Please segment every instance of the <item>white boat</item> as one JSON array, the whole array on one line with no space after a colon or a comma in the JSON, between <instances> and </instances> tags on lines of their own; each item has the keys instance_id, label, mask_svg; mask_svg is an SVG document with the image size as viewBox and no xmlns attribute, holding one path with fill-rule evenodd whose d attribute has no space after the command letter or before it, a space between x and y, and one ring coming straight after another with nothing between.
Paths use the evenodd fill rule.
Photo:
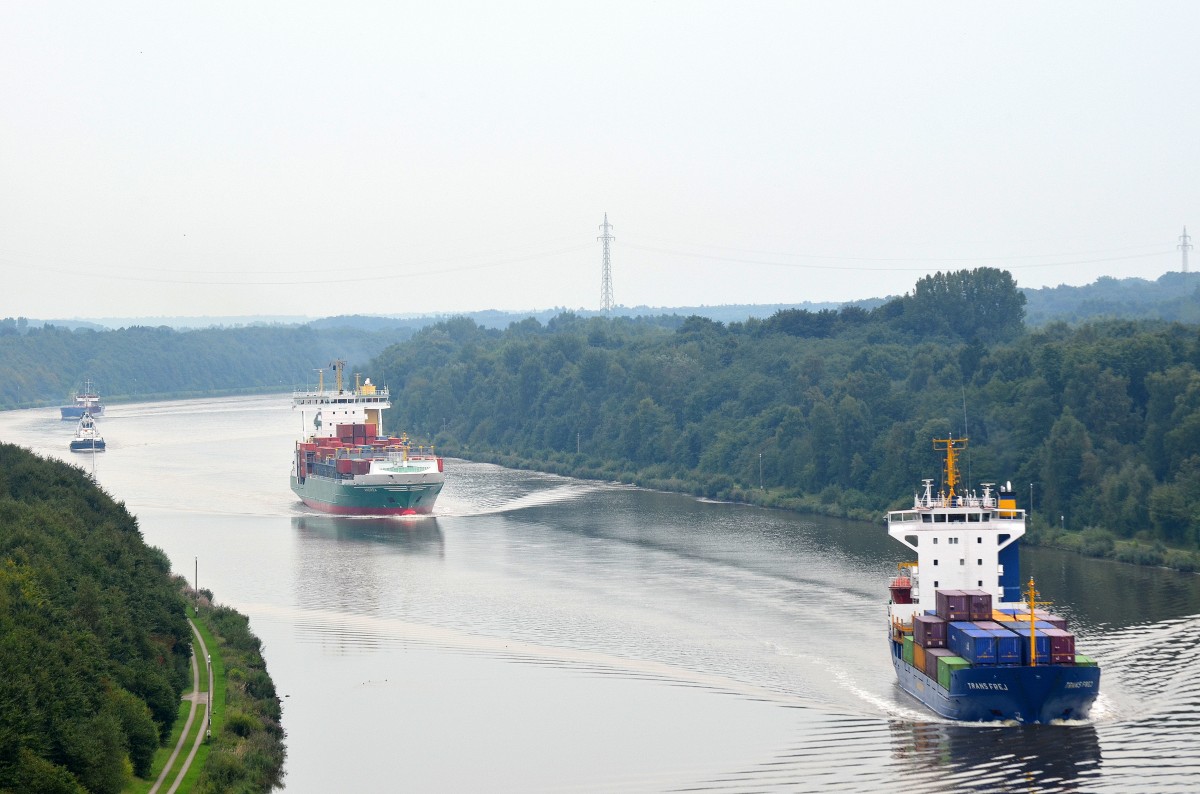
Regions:
<instances>
[{"instance_id":1,"label":"white boat","mask_svg":"<svg viewBox=\"0 0 1200 794\"><path fill-rule=\"evenodd\" d=\"M96 452L105 450L105 442L99 431L91 414L85 411L81 418L74 437L70 443L70 450L74 452Z\"/></svg>"}]
</instances>

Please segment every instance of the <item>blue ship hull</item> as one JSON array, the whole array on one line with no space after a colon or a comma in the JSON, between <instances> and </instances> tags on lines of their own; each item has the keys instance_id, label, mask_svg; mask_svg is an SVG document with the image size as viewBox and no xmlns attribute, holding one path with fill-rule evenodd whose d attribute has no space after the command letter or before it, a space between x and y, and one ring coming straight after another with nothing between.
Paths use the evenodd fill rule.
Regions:
<instances>
[{"instance_id":1,"label":"blue ship hull","mask_svg":"<svg viewBox=\"0 0 1200 794\"><path fill-rule=\"evenodd\" d=\"M981 665L952 673L951 687L948 691L900 658L900 646L892 641L892 658L901 688L942 717L963 721L1016 721L1024 723L1046 723L1056 720L1086 719L1099 692L1100 668L1068 665L1016 666Z\"/></svg>"},{"instance_id":2,"label":"blue ship hull","mask_svg":"<svg viewBox=\"0 0 1200 794\"><path fill-rule=\"evenodd\" d=\"M90 413L93 417L103 415L104 409L102 405L98 404L93 404L86 408L78 405L64 406L60 407L61 417L64 420L76 420L81 418L85 412Z\"/></svg>"}]
</instances>

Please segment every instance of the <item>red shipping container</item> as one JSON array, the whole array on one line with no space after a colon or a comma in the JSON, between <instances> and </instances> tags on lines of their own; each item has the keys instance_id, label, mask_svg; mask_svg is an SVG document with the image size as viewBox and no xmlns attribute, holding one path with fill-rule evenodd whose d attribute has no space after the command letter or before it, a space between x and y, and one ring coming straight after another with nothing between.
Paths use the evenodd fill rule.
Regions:
<instances>
[{"instance_id":1,"label":"red shipping container","mask_svg":"<svg viewBox=\"0 0 1200 794\"><path fill-rule=\"evenodd\" d=\"M969 620L970 608L969 597L961 590L936 590L935 595L937 616L949 621L964 621Z\"/></svg>"},{"instance_id":2,"label":"red shipping container","mask_svg":"<svg viewBox=\"0 0 1200 794\"><path fill-rule=\"evenodd\" d=\"M338 458L336 461L336 469L338 473L347 474L351 473L353 460L346 458Z\"/></svg>"},{"instance_id":3,"label":"red shipping container","mask_svg":"<svg viewBox=\"0 0 1200 794\"><path fill-rule=\"evenodd\" d=\"M969 619L973 621L986 621L991 619L992 615L992 595L984 590L971 590L963 591L970 601L968 607L970 615Z\"/></svg>"},{"instance_id":4,"label":"red shipping container","mask_svg":"<svg viewBox=\"0 0 1200 794\"><path fill-rule=\"evenodd\" d=\"M1075 649L1075 637L1073 633L1057 628L1045 629L1042 633L1050 638L1051 654L1051 663L1058 664L1074 663Z\"/></svg>"},{"instance_id":5,"label":"red shipping container","mask_svg":"<svg viewBox=\"0 0 1200 794\"><path fill-rule=\"evenodd\" d=\"M913 618L913 628L914 642L924 648L945 648L947 643L947 622L940 617L924 615L918 615Z\"/></svg>"}]
</instances>

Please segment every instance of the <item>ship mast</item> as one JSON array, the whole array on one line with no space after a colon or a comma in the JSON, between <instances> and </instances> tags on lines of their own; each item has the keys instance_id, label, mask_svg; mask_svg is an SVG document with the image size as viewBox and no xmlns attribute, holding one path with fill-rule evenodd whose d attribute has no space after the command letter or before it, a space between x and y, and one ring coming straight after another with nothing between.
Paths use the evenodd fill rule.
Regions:
<instances>
[{"instance_id":1,"label":"ship mast","mask_svg":"<svg viewBox=\"0 0 1200 794\"><path fill-rule=\"evenodd\" d=\"M1036 622L1035 610L1037 605L1046 605L1048 602L1034 600L1037 594L1033 577L1029 579L1027 602L1029 612L1030 630L1030 666L1037 666Z\"/></svg>"},{"instance_id":2,"label":"ship mast","mask_svg":"<svg viewBox=\"0 0 1200 794\"><path fill-rule=\"evenodd\" d=\"M342 359L337 359L333 361L328 365L334 369L336 378L336 391L340 394L343 390L343 371L345 363Z\"/></svg>"},{"instance_id":3,"label":"ship mast","mask_svg":"<svg viewBox=\"0 0 1200 794\"><path fill-rule=\"evenodd\" d=\"M953 499L956 494L955 488L958 482L958 472L956 464L956 452L961 449L965 449L968 439L962 438L933 439L934 449L946 452L945 475L946 480L945 484L948 489L948 498ZM938 444L944 444L944 447L939 447ZM954 446L961 443L961 447Z\"/></svg>"}]
</instances>

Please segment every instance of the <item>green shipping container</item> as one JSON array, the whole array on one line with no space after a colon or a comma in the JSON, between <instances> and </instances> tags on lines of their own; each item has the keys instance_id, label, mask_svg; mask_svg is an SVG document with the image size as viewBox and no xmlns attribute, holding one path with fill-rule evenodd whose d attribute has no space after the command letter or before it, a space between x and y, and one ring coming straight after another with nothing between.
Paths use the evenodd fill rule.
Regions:
<instances>
[{"instance_id":1,"label":"green shipping container","mask_svg":"<svg viewBox=\"0 0 1200 794\"><path fill-rule=\"evenodd\" d=\"M1098 663L1092 658L1088 656L1080 654L1075 654L1075 665L1080 666L1097 667Z\"/></svg>"},{"instance_id":2,"label":"green shipping container","mask_svg":"<svg viewBox=\"0 0 1200 794\"><path fill-rule=\"evenodd\" d=\"M938 664L938 683L943 689L950 690L950 681L952 672L962 669L966 669L971 667L971 663L962 657L955 656L939 657Z\"/></svg>"},{"instance_id":3,"label":"green shipping container","mask_svg":"<svg viewBox=\"0 0 1200 794\"><path fill-rule=\"evenodd\" d=\"M913 649L914 645L913 636L907 633L903 638L903 658L906 664L913 667L914 661L914 653Z\"/></svg>"}]
</instances>

